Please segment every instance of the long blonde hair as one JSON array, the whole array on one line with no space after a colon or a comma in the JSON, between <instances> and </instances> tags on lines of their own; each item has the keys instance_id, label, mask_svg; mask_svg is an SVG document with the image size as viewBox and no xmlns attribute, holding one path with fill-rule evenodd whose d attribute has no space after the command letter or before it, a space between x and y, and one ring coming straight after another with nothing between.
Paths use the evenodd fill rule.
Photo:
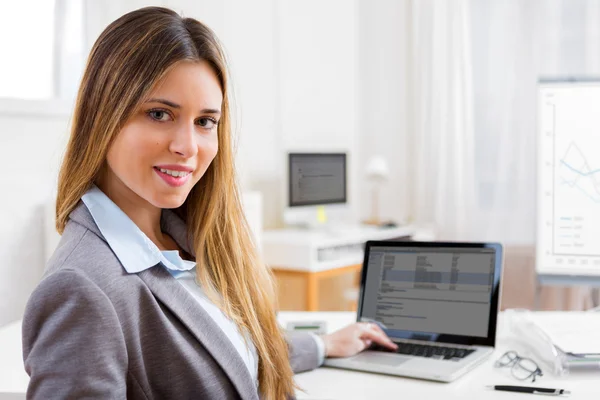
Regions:
<instances>
[{"instance_id":1,"label":"long blonde hair","mask_svg":"<svg viewBox=\"0 0 600 400\"><path fill-rule=\"evenodd\" d=\"M210 297L238 326L242 331L247 330L257 350L259 387L262 396L268 399L281 399L293 395L294 385L287 344L276 320L274 304L275 298L272 276L257 254L241 205L235 174L227 89L227 69L222 47L212 31L197 20L182 17L170 9L158 7L147 7L126 14L109 25L102 33L92 48L77 97L70 138L59 175L56 215L58 233L62 233L72 210L76 207L82 196L98 178L104 166L109 147L121 128L156 84L177 63L185 60L209 62L218 77L223 93L222 115L218 127L219 151L203 177L194 187L183 205L176 211L186 222L196 255L198 278Z\"/></svg>"}]
</instances>

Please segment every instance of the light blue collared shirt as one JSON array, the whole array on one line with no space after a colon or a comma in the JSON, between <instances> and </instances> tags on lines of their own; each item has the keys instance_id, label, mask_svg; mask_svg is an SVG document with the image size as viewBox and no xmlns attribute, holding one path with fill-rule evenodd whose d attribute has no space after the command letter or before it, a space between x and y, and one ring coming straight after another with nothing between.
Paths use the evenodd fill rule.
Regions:
<instances>
[{"instance_id":1,"label":"light blue collared shirt","mask_svg":"<svg viewBox=\"0 0 600 400\"><path fill-rule=\"evenodd\" d=\"M181 258L178 251L161 251L115 203L95 185L82 196L82 200L90 212L99 229L124 268L129 273L138 273L161 263L168 271L193 297L213 319L226 335L234 346L247 366L256 384L258 385L258 359L255 347L248 333L241 334L236 324L224 315L217 306L210 301L196 280L195 263ZM325 349L323 341L319 336L313 334L318 349L319 365L323 363L325 356Z\"/></svg>"}]
</instances>

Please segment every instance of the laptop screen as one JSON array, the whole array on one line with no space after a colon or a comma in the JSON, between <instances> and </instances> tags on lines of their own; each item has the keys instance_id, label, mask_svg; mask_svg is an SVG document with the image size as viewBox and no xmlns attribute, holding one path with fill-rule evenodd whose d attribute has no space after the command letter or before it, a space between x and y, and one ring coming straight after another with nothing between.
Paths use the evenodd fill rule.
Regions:
<instances>
[{"instance_id":1,"label":"laptop screen","mask_svg":"<svg viewBox=\"0 0 600 400\"><path fill-rule=\"evenodd\" d=\"M494 327L497 307L493 298L497 290L499 270L497 258L501 257L496 246L473 245L477 247L464 247L450 244L424 247L407 243L401 244L376 245L371 242L366 253L359 321L377 321L390 337L435 340L441 335L448 335L487 338L491 326L490 321L493 309Z\"/></svg>"}]
</instances>

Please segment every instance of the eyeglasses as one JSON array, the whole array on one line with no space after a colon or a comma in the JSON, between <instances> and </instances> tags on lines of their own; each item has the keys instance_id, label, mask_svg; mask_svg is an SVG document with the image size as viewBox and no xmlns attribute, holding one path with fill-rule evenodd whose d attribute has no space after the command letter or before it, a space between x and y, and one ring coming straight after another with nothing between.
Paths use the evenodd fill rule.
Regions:
<instances>
[{"instance_id":1,"label":"eyeglasses","mask_svg":"<svg viewBox=\"0 0 600 400\"><path fill-rule=\"evenodd\" d=\"M542 370L539 367L532 359L528 358L520 357L516 351L507 351L495 362L494 366L498 368L507 367L511 367L511 373L516 379L525 380L531 378L534 383L537 376L543 376Z\"/></svg>"}]
</instances>

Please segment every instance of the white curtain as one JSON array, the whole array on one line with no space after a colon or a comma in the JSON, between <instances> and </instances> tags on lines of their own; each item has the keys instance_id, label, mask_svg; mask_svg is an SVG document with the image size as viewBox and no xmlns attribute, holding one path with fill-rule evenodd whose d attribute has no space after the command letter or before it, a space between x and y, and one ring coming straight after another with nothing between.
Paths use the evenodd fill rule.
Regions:
<instances>
[{"instance_id":1,"label":"white curtain","mask_svg":"<svg viewBox=\"0 0 600 400\"><path fill-rule=\"evenodd\" d=\"M536 142L537 82L540 77L600 76L600 0L498 0L492 1L470 0L408 0L410 5L410 23L406 29L410 45L410 69L408 75L411 99L410 150L412 158L408 164L412 168L411 213L418 224L433 223L441 238L504 242L509 250L516 249L527 254L535 246L536 212ZM584 309L590 298L588 289L543 289L542 308ZM533 261L527 263L528 271L512 271L518 274L533 274Z\"/></svg>"},{"instance_id":2,"label":"white curtain","mask_svg":"<svg viewBox=\"0 0 600 400\"><path fill-rule=\"evenodd\" d=\"M499 240L509 244L534 246L535 242L536 214L536 87L539 77L600 77L600 0L515 0L487 1L471 0L471 17L475 129L477 199L475 211L478 222L474 227L473 234L486 240ZM591 305L590 290L583 288L562 289L556 288L542 288L540 307L547 309L582 309ZM518 271L522 275L527 271Z\"/></svg>"},{"instance_id":3,"label":"white curtain","mask_svg":"<svg viewBox=\"0 0 600 400\"><path fill-rule=\"evenodd\" d=\"M410 60L409 81L411 103L408 115L412 118L409 127L411 140L409 153L412 158L408 164L412 167L411 212L417 224L434 223L439 238L463 239L468 237L472 229L471 209L475 199L473 110L471 60L468 10L469 0L438 1L434 0L415 0L410 2L409 20L412 25L408 27Z\"/></svg>"},{"instance_id":4,"label":"white curtain","mask_svg":"<svg viewBox=\"0 0 600 400\"><path fill-rule=\"evenodd\" d=\"M409 25L406 30L410 45L410 67L407 79L410 90L410 146L411 159L408 165L412 169L411 214L416 223L433 223L442 238L483 240L496 240L512 245L533 245L535 241L536 197L536 88L538 77L585 76L600 76L600 0L512 0L492 1L470 0L407 0L410 5Z\"/></svg>"},{"instance_id":5,"label":"white curtain","mask_svg":"<svg viewBox=\"0 0 600 400\"><path fill-rule=\"evenodd\" d=\"M474 102L477 198L475 213L478 223L474 226L473 235L488 240L500 240L507 243L531 245L535 243L536 203L536 86L539 77L600 76L600 0L514 0L488 1L470 0L471 18Z\"/></svg>"}]
</instances>

